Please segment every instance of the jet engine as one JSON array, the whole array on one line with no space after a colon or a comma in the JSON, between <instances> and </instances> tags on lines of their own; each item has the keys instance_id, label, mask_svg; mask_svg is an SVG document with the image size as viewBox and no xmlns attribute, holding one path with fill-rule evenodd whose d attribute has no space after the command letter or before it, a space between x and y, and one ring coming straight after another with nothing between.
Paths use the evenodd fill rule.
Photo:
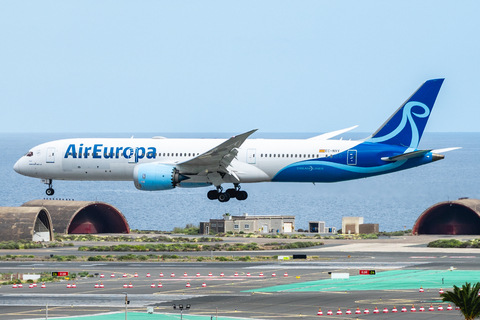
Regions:
<instances>
[{"instance_id":1,"label":"jet engine","mask_svg":"<svg viewBox=\"0 0 480 320\"><path fill-rule=\"evenodd\" d=\"M165 164L153 163L148 163L144 164L140 164L135 167L133 173L133 178L136 189L147 191L166 190L175 188L180 182L189 178L179 173L177 169L173 166Z\"/></svg>"}]
</instances>

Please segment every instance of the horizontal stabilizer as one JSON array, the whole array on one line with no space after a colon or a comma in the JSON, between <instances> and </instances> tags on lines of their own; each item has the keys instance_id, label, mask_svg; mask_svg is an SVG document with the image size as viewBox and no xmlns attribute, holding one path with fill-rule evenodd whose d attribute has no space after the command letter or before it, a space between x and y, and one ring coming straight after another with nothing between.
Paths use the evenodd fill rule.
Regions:
<instances>
[{"instance_id":1,"label":"horizontal stabilizer","mask_svg":"<svg viewBox=\"0 0 480 320\"><path fill-rule=\"evenodd\" d=\"M459 149L463 148L461 147L454 147L450 148L438 149L432 150L432 153L438 153L436 154L443 153Z\"/></svg>"},{"instance_id":2,"label":"horizontal stabilizer","mask_svg":"<svg viewBox=\"0 0 480 320\"><path fill-rule=\"evenodd\" d=\"M417 150L419 151L415 151L399 155L391 157L382 157L381 160L391 162L402 160L405 160L418 157L421 157L428 153L432 151L433 150Z\"/></svg>"},{"instance_id":3,"label":"horizontal stabilizer","mask_svg":"<svg viewBox=\"0 0 480 320\"><path fill-rule=\"evenodd\" d=\"M330 132L324 134L309 138L306 140L327 140L331 138L354 129L358 127L358 125L347 128Z\"/></svg>"}]
</instances>

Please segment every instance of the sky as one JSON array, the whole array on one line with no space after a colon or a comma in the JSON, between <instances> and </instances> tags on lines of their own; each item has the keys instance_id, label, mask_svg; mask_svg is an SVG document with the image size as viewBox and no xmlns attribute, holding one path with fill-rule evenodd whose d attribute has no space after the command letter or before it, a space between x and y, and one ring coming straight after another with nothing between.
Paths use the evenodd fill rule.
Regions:
<instances>
[{"instance_id":1,"label":"sky","mask_svg":"<svg viewBox=\"0 0 480 320\"><path fill-rule=\"evenodd\" d=\"M249 1L0 1L0 132L188 132L245 132L255 128L262 132L325 132L358 125L357 132L374 132L426 79L445 78L426 132L478 132L480 113L480 44L478 33L480 29L480 1Z\"/></svg>"}]
</instances>

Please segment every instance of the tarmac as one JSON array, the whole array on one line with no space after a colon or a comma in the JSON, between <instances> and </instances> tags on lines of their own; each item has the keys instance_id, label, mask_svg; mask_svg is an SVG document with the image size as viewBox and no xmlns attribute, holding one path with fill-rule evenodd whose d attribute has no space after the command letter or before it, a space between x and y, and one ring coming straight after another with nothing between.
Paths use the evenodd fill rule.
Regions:
<instances>
[{"instance_id":1,"label":"tarmac","mask_svg":"<svg viewBox=\"0 0 480 320\"><path fill-rule=\"evenodd\" d=\"M215 252L214 255L290 255L294 253L304 253L310 256L319 256L320 260L240 262L60 262L26 261L0 262L0 272L32 273L42 271L66 271L73 272L88 271L99 276L76 281L77 289L67 288L68 281L46 283L46 287L14 289L10 286L0 286L0 319L45 319L47 304L49 319L74 316L80 320L108 320L125 319L125 295L129 301L127 319L134 319L233 319L269 319L318 318L317 313L321 309L326 319L369 319L373 317L380 319L461 319L458 311L446 311L448 303L442 303L439 294L440 287L448 291L454 284L460 286L467 281L474 282L480 281L480 249L447 249L427 248L426 243L445 236L419 236L372 240L325 240L325 246L295 250L264 252ZM32 250L37 255L80 253L71 247ZM330 273L349 273L349 279L331 279ZM174 310L172 304L192 305L189 310ZM358 270L376 270L376 275L360 275ZM15 252L8 250L8 254L27 254L23 250ZM147 307L153 307L153 314L147 314ZM376 306L381 314L372 314ZM104 288L95 288L95 284L103 284ZM444 311L437 311L439 305L443 305ZM347 308L352 311L353 315L346 315ZM409 312L413 304L417 312ZM391 312L394 306L398 309L398 313ZM358 307L362 314L354 314ZM388 308L389 313L383 313L383 308ZM342 315L335 314L340 307ZM327 317L328 309L334 314ZM419 312L421 306L428 310ZM365 309L369 309L370 314L364 314ZM421 285L425 292L418 292ZM133 288L123 287L131 283ZM436 311L428 311L431 305ZM404 306L408 312L400 312ZM2 250L1 255L7 254Z\"/></svg>"}]
</instances>

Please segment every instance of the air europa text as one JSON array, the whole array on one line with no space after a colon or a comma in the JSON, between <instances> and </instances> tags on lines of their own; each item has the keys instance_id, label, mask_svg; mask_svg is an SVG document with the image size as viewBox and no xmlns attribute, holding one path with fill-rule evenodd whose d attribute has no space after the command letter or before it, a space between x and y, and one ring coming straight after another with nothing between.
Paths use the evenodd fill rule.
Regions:
<instances>
[{"instance_id":1,"label":"air europa text","mask_svg":"<svg viewBox=\"0 0 480 320\"><path fill-rule=\"evenodd\" d=\"M70 144L67 149L65 153L64 158L88 158L99 159L103 158L108 159L116 158L117 159L121 156L124 158L129 159L135 156L135 160L144 158L151 159L156 159L156 147L104 147L103 144L95 144L91 147L85 146L81 143L78 147L78 153L77 150L77 146L74 144Z\"/></svg>"}]
</instances>

